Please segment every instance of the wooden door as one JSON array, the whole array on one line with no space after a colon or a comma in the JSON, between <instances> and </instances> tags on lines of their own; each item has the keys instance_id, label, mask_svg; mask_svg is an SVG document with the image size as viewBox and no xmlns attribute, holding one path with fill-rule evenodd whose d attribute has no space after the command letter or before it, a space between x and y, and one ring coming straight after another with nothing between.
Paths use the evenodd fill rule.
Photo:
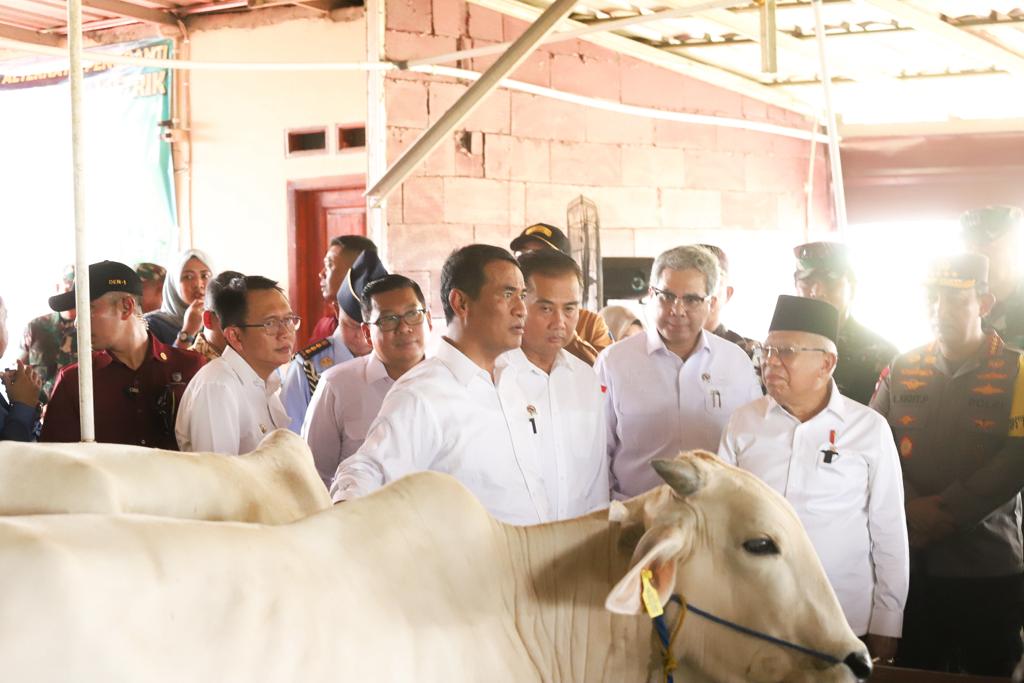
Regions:
<instances>
[{"instance_id":1,"label":"wooden door","mask_svg":"<svg viewBox=\"0 0 1024 683\"><path fill-rule=\"evenodd\" d=\"M317 321L325 314L327 307L321 296L318 277L329 241L334 237L347 234L366 235L365 179L360 175L288 182L289 215L289 297L293 309L303 320L298 336L299 349L312 340L310 336Z\"/></svg>"}]
</instances>

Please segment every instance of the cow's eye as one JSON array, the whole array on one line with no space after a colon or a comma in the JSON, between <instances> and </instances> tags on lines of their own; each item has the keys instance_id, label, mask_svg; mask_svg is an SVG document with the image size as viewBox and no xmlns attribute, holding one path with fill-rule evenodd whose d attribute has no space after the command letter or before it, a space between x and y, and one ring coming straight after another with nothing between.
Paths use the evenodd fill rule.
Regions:
<instances>
[{"instance_id":1,"label":"cow's eye","mask_svg":"<svg viewBox=\"0 0 1024 683\"><path fill-rule=\"evenodd\" d=\"M773 540L769 538L758 538L745 541L743 545L744 550L754 555L774 555L779 554L779 549Z\"/></svg>"}]
</instances>

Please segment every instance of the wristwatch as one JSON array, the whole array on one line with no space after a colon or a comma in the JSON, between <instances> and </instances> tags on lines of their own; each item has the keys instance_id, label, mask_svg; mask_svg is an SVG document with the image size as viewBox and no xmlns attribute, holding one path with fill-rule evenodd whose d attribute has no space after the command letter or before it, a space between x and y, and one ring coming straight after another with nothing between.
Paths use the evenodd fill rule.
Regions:
<instances>
[{"instance_id":1,"label":"wristwatch","mask_svg":"<svg viewBox=\"0 0 1024 683\"><path fill-rule=\"evenodd\" d=\"M195 335L190 336L182 329L177 335L177 340L183 343L192 344L195 340Z\"/></svg>"}]
</instances>

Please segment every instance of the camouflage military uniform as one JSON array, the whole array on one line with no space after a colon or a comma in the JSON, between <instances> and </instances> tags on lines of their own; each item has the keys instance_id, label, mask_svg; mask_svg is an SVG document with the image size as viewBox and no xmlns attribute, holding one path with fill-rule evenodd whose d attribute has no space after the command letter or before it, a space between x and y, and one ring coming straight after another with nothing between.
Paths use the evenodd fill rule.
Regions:
<instances>
[{"instance_id":1,"label":"camouflage military uniform","mask_svg":"<svg viewBox=\"0 0 1024 683\"><path fill-rule=\"evenodd\" d=\"M74 321L65 319L57 312L35 318L26 326L21 347L21 360L35 369L42 381L40 401L45 403L50 395L60 369L77 361L76 330Z\"/></svg>"},{"instance_id":2,"label":"camouflage military uniform","mask_svg":"<svg viewBox=\"0 0 1024 683\"><path fill-rule=\"evenodd\" d=\"M997 302L990 313L983 321L986 329L996 331L1007 346L1020 350L1024 350L1024 282L1021 282L1011 296L1003 301Z\"/></svg>"},{"instance_id":3,"label":"camouflage military uniform","mask_svg":"<svg viewBox=\"0 0 1024 683\"><path fill-rule=\"evenodd\" d=\"M841 326L837 343L838 359L834 377L841 394L865 405L869 403L881 373L898 354L897 348L849 316Z\"/></svg>"}]
</instances>

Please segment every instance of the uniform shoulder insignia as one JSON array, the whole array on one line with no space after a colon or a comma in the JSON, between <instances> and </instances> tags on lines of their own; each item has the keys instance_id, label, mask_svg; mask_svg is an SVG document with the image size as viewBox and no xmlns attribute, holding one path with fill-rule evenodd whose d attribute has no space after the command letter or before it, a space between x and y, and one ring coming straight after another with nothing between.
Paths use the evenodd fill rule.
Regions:
<instances>
[{"instance_id":1,"label":"uniform shoulder insignia","mask_svg":"<svg viewBox=\"0 0 1024 683\"><path fill-rule=\"evenodd\" d=\"M331 343L329 338L324 338L313 343L302 349L299 353L305 360L309 360L316 354L324 349L329 347Z\"/></svg>"}]
</instances>

